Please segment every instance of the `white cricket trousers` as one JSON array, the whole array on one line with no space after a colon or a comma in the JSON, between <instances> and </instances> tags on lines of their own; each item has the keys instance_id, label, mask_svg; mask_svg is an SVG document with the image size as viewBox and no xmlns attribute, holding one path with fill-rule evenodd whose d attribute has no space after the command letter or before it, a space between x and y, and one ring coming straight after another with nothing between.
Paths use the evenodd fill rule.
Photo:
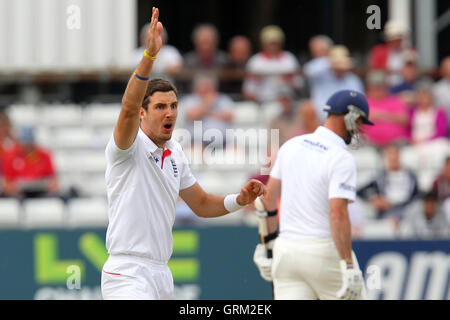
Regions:
<instances>
[{"instance_id":1,"label":"white cricket trousers","mask_svg":"<svg viewBox=\"0 0 450 320\"><path fill-rule=\"evenodd\" d=\"M142 257L127 255L110 255L105 264L102 271L101 285L102 295L104 300L169 300L173 299L173 295L174 287L172 274L167 264Z\"/></svg>"},{"instance_id":2,"label":"white cricket trousers","mask_svg":"<svg viewBox=\"0 0 450 320\"><path fill-rule=\"evenodd\" d=\"M338 299L336 294L342 286L342 277L339 263L340 258L332 238L320 239L296 240L279 237L274 241L272 273L274 290L274 298L277 300L336 300ZM359 265L353 251L352 254L354 267L359 269ZM363 298L365 295L365 289L363 289Z\"/></svg>"}]
</instances>

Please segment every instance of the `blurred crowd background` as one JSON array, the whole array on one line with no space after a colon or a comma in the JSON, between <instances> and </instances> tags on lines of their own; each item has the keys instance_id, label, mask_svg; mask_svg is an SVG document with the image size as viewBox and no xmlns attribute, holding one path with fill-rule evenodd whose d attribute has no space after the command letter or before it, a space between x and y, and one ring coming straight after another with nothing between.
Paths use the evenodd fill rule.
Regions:
<instances>
[{"instance_id":1,"label":"blurred crowd background","mask_svg":"<svg viewBox=\"0 0 450 320\"><path fill-rule=\"evenodd\" d=\"M358 200L350 206L354 238L448 238L450 233L450 47L448 42L450 5L447 1L330 1L200 1L194 4L186 1L51 1L11 1L1 0L0 46L6 48L0 56L0 225L12 228L35 226L107 226L107 208L104 181L104 148L111 135L128 78L142 57L152 5L160 8L160 19L164 25L164 44L154 64L152 76L166 78L174 82L179 90L179 117L177 127L192 132L194 121L202 121L203 129L217 129L221 132L234 128L279 129L279 146L292 136L313 132L325 119L324 104L335 91L349 89L366 93L370 106L370 117L376 126L365 129L366 138L358 149L353 149L358 169ZM192 170L206 191L221 194L236 192L243 182L252 177L266 182L268 177L259 171L265 164L251 163L237 164L193 165ZM256 225L252 208L208 222L196 217L184 203L179 201L176 223L180 225ZM366 12L371 4L379 7L379 29L369 29L367 21L373 12ZM34 11L38 17L19 26L12 17L30 14ZM245 154L247 145L237 145L231 152ZM58 11L61 30L55 27L53 18ZM205 148L211 142L202 138L201 142Z\"/></svg>"}]
</instances>

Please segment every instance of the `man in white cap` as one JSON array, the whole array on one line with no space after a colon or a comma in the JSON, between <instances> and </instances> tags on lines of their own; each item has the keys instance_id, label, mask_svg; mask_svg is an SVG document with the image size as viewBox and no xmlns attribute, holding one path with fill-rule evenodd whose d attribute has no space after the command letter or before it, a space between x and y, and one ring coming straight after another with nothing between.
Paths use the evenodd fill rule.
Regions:
<instances>
[{"instance_id":1,"label":"man in white cap","mask_svg":"<svg viewBox=\"0 0 450 320\"><path fill-rule=\"evenodd\" d=\"M353 67L353 62L346 47L341 45L336 45L330 49L325 62L320 64L317 64L311 68L305 69L307 80L311 95L311 99L315 108L320 121L324 122L327 116L323 109L328 96L329 97L335 92L346 89L360 92L364 92L364 87L362 82L357 75L356 75L350 71Z\"/></svg>"},{"instance_id":2,"label":"man in white cap","mask_svg":"<svg viewBox=\"0 0 450 320\"><path fill-rule=\"evenodd\" d=\"M390 20L385 24L384 31L384 35L385 43L377 45L371 49L369 60L369 65L370 69L377 69L389 72L389 84L392 86L399 84L402 80L401 74L401 70L406 60L414 49L408 44L409 30L405 25L398 21Z\"/></svg>"},{"instance_id":3,"label":"man in white cap","mask_svg":"<svg viewBox=\"0 0 450 320\"><path fill-rule=\"evenodd\" d=\"M263 28L260 34L260 39L262 50L250 58L247 64L246 68L248 75L243 84L243 94L245 98L259 103L272 102L277 99L277 88L281 85L286 85L293 89L298 89L302 87L303 83L302 79L299 73L300 66L295 56L290 52L283 50L283 46L285 39L284 33L279 26L270 25Z\"/></svg>"}]
</instances>

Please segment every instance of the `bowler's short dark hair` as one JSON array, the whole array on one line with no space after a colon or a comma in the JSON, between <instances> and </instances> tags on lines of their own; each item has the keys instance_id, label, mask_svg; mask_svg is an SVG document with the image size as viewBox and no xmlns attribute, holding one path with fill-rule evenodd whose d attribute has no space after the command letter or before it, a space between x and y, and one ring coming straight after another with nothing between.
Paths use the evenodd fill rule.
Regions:
<instances>
[{"instance_id":1,"label":"bowler's short dark hair","mask_svg":"<svg viewBox=\"0 0 450 320\"><path fill-rule=\"evenodd\" d=\"M170 81L160 78L153 78L155 79L151 79L148 83L147 89L142 103L142 108L147 109L150 101L150 97L156 92L168 92L173 91L178 98L178 92L176 88Z\"/></svg>"}]
</instances>

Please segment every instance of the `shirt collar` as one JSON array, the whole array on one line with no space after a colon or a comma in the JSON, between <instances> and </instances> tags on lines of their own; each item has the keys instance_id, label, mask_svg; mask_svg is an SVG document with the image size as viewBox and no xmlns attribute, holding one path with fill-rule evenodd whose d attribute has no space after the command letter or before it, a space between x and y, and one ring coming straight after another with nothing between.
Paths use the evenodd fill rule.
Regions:
<instances>
[{"instance_id":1,"label":"shirt collar","mask_svg":"<svg viewBox=\"0 0 450 320\"><path fill-rule=\"evenodd\" d=\"M268 52L264 51L262 51L262 56L267 59L269 60L273 59L277 60L282 58L283 54L283 51L278 52L275 56L270 55Z\"/></svg>"},{"instance_id":2,"label":"shirt collar","mask_svg":"<svg viewBox=\"0 0 450 320\"><path fill-rule=\"evenodd\" d=\"M331 130L323 126L319 126L315 131L314 133L320 136L326 138L324 139L330 140L345 148L347 146L343 138L342 138L334 132Z\"/></svg>"},{"instance_id":3,"label":"shirt collar","mask_svg":"<svg viewBox=\"0 0 450 320\"><path fill-rule=\"evenodd\" d=\"M144 132L139 126L139 128L138 135L141 137L144 142L145 145L148 152L149 151L151 153L155 153L158 149L161 150L161 154L163 152L161 148L156 145ZM172 151L173 153L173 144L172 139L171 139L166 142L164 149L168 149Z\"/></svg>"}]
</instances>

